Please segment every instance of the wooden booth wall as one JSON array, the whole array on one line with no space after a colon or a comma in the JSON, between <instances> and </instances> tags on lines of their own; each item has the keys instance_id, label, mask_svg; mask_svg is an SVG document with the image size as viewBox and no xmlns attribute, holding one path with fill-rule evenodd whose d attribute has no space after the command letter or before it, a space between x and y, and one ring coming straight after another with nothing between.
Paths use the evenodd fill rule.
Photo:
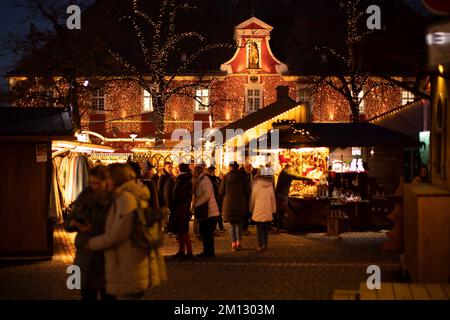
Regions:
<instances>
[{"instance_id":1,"label":"wooden booth wall","mask_svg":"<svg viewBox=\"0 0 450 320\"><path fill-rule=\"evenodd\" d=\"M52 228L51 222L48 218L48 211L51 175L51 142L47 139L40 139L40 141L0 141L0 148L2 152L0 159L0 166L3 170L0 185L0 257L51 257L53 253ZM47 148L47 162L37 162L36 149L37 144L45 144Z\"/></svg>"},{"instance_id":2,"label":"wooden booth wall","mask_svg":"<svg viewBox=\"0 0 450 320\"><path fill-rule=\"evenodd\" d=\"M400 177L403 173L403 148L399 147L375 147L373 156L370 155L371 148L367 148L367 155L369 170L369 176L375 178L382 189L387 194L394 194L399 184Z\"/></svg>"}]
</instances>

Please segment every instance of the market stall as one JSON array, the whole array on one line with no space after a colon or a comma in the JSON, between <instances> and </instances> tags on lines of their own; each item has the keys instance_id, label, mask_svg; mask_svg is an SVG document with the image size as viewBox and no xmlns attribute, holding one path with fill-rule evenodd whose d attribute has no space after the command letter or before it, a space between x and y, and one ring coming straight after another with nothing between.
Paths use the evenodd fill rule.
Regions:
<instances>
[{"instance_id":1,"label":"market stall","mask_svg":"<svg viewBox=\"0 0 450 320\"><path fill-rule=\"evenodd\" d=\"M285 221L286 226L294 229L326 228L328 234L333 235L352 230L364 230L387 227L389 223L385 218L395 203L395 197L390 196L401 176L403 165L402 159L403 147L418 145L413 138L391 130L368 123L297 123L284 121L274 124L274 129L280 130L279 150L272 151L272 158L278 160L280 168L288 165L288 172L294 179L291 185L289 195L289 208ZM384 160L375 156L378 152L384 155ZM296 177L309 178L297 180Z\"/></svg>"},{"instance_id":2,"label":"market stall","mask_svg":"<svg viewBox=\"0 0 450 320\"><path fill-rule=\"evenodd\" d=\"M119 159L113 157L115 149L111 147L84 142L77 140L57 140L52 142L52 158L53 172L50 193L49 215L54 219L57 224L63 222L64 213L73 203L81 192L88 184L88 173L90 167L101 164L109 164L104 161L107 154L111 155L111 159ZM99 153L103 157L98 157Z\"/></svg>"},{"instance_id":3,"label":"market stall","mask_svg":"<svg viewBox=\"0 0 450 320\"><path fill-rule=\"evenodd\" d=\"M0 166L3 170L2 177L0 181L0 259L39 258L51 258L53 251L53 235L54 217L49 211L50 193L53 175L51 146L53 140L67 138L73 136L70 114L67 110L59 108L16 108L0 107L0 146L2 154L0 158Z\"/></svg>"}]
</instances>

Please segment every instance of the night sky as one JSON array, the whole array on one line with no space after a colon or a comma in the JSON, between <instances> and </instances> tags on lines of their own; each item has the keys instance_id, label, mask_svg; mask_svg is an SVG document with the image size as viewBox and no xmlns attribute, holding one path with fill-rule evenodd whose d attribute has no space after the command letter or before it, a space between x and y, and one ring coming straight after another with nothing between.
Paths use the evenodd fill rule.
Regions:
<instances>
[{"instance_id":1,"label":"night sky","mask_svg":"<svg viewBox=\"0 0 450 320\"><path fill-rule=\"evenodd\" d=\"M2 0L0 3L0 38L2 48L6 36L10 33L19 33L24 34L28 28L28 24L24 23L26 16L26 10L19 8L15 8L13 4L15 2L12 0ZM6 73L9 69L14 60L14 56L8 55L10 56L0 56L0 68L1 84L3 87L6 83L4 77Z\"/></svg>"},{"instance_id":2,"label":"night sky","mask_svg":"<svg viewBox=\"0 0 450 320\"><path fill-rule=\"evenodd\" d=\"M12 0L0 0L0 39L2 47L6 36L10 33L23 34L28 30L29 22L25 21L27 16L27 11L24 9L15 7L14 4L18 1ZM5 56L1 55L0 58L0 86L5 89L6 82L4 77L11 68L14 62L15 57L11 55ZM419 12L426 12L420 0L402 0L406 3ZM35 24L43 26L42 21L34 21Z\"/></svg>"}]
</instances>

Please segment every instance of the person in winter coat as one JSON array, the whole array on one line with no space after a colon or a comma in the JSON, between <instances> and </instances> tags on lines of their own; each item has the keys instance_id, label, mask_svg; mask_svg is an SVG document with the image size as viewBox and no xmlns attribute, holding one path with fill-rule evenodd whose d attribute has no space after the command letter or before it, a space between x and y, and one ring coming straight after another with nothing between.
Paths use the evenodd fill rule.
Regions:
<instances>
[{"instance_id":1,"label":"person in winter coat","mask_svg":"<svg viewBox=\"0 0 450 320\"><path fill-rule=\"evenodd\" d=\"M108 188L113 192L115 200L108 213L106 224L105 233L89 240L86 249L96 251L105 250L106 292L124 299L138 299L143 297L146 289L150 287L150 267L149 254L147 250L133 246L131 240L131 235L134 213L138 207L147 208L150 194L148 189L142 184L137 182L134 171L128 164L113 164L109 166L109 176L107 180Z\"/></svg>"},{"instance_id":2,"label":"person in winter coat","mask_svg":"<svg viewBox=\"0 0 450 320\"><path fill-rule=\"evenodd\" d=\"M223 200L222 205L222 213L224 221L230 223L230 236L232 244L232 251L241 250L242 228L242 222L248 210L248 201L250 194L250 185L246 176L239 172L239 166L235 161L229 165L229 171L221 182L219 193Z\"/></svg>"},{"instance_id":3,"label":"person in winter coat","mask_svg":"<svg viewBox=\"0 0 450 320\"><path fill-rule=\"evenodd\" d=\"M158 185L159 201L161 207L165 207L168 205L165 203L164 194L164 189L167 181L171 179L172 179L172 173L173 167L172 162L167 161L166 163L165 161L163 172L159 179Z\"/></svg>"},{"instance_id":4,"label":"person in winter coat","mask_svg":"<svg viewBox=\"0 0 450 320\"><path fill-rule=\"evenodd\" d=\"M293 180L311 181L311 179L299 175L293 172L291 165L287 163L279 174L278 179L275 190L277 203L276 222L275 220L276 230L278 233L283 226L284 215L288 208L289 191Z\"/></svg>"},{"instance_id":5,"label":"person in winter coat","mask_svg":"<svg viewBox=\"0 0 450 320\"><path fill-rule=\"evenodd\" d=\"M172 162L168 161L164 164L163 171L159 178L158 184L159 206L164 210L165 214L164 219L165 223L164 224L164 228L167 229L167 225L169 212L168 205L166 202L168 195L168 190L170 190L173 185L174 180L172 174L173 167ZM167 187L166 184L170 184Z\"/></svg>"},{"instance_id":6,"label":"person in winter coat","mask_svg":"<svg viewBox=\"0 0 450 320\"><path fill-rule=\"evenodd\" d=\"M215 228L219 214L219 211L216 199L215 199L213 186L209 178L207 177L203 166L199 165L194 168L193 177L195 179L194 190L194 208L206 203L208 204L208 217L199 221L199 229L203 244L203 252L197 256L203 258L210 258L215 257L214 238L214 234Z\"/></svg>"},{"instance_id":7,"label":"person in winter coat","mask_svg":"<svg viewBox=\"0 0 450 320\"><path fill-rule=\"evenodd\" d=\"M250 210L252 213L252 220L256 222L257 228L258 247L257 250L262 251L266 250L268 243L268 233L271 222L273 219L273 215L276 211L276 201L273 183L273 176L269 175L257 175L254 182L250 199Z\"/></svg>"},{"instance_id":8,"label":"person in winter coat","mask_svg":"<svg viewBox=\"0 0 450 320\"><path fill-rule=\"evenodd\" d=\"M93 168L89 172L89 186L83 190L77 198L70 214L65 218L64 225L65 229L69 232L77 232L75 239L76 256L75 254L74 264L80 267L81 273L81 296L82 300L96 300L99 292L102 300L113 300L114 296L107 294L105 288L105 264L103 251L92 252L84 249L84 247L91 237L94 237L104 233L106 217L110 206L113 200L107 190L106 186L107 168L103 166L98 166Z\"/></svg>"},{"instance_id":9,"label":"person in winter coat","mask_svg":"<svg viewBox=\"0 0 450 320\"><path fill-rule=\"evenodd\" d=\"M225 231L223 223L222 211L221 207L222 205L222 201L219 195L219 191L221 180L220 178L215 175L215 170L217 169L213 166L210 166L207 170L207 174L211 181L213 185L214 193L219 209L219 215L217 223L217 229L220 233L221 232Z\"/></svg>"},{"instance_id":10,"label":"person in winter coat","mask_svg":"<svg viewBox=\"0 0 450 320\"><path fill-rule=\"evenodd\" d=\"M171 233L178 235L179 243L179 251L173 258L193 258L191 241L189 234L189 224L191 217L190 209L192 200L192 175L189 168L189 165L183 163L179 165L179 173L176 179L172 192L171 202L169 204L170 212L168 228Z\"/></svg>"}]
</instances>

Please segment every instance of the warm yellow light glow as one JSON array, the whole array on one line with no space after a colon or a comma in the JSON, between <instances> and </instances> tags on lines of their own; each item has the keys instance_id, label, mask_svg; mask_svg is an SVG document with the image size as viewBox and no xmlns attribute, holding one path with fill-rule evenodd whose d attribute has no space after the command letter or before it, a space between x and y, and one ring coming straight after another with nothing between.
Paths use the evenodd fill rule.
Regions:
<instances>
[{"instance_id":1,"label":"warm yellow light glow","mask_svg":"<svg viewBox=\"0 0 450 320\"><path fill-rule=\"evenodd\" d=\"M323 152L328 152L329 150L329 148L325 147L319 147L315 148L309 147L307 148L302 148L292 149L292 151L301 153L304 152L310 152L314 151Z\"/></svg>"},{"instance_id":2,"label":"warm yellow light glow","mask_svg":"<svg viewBox=\"0 0 450 320\"><path fill-rule=\"evenodd\" d=\"M442 75L444 73L444 69L443 65L439 64L438 66L438 70Z\"/></svg>"},{"instance_id":3,"label":"warm yellow light glow","mask_svg":"<svg viewBox=\"0 0 450 320\"><path fill-rule=\"evenodd\" d=\"M53 141L52 145L52 149L56 150L59 149L68 149L75 152L87 152L85 153L94 152L98 152L111 153L115 151L115 149L110 147L92 144L79 142L75 141Z\"/></svg>"}]
</instances>

